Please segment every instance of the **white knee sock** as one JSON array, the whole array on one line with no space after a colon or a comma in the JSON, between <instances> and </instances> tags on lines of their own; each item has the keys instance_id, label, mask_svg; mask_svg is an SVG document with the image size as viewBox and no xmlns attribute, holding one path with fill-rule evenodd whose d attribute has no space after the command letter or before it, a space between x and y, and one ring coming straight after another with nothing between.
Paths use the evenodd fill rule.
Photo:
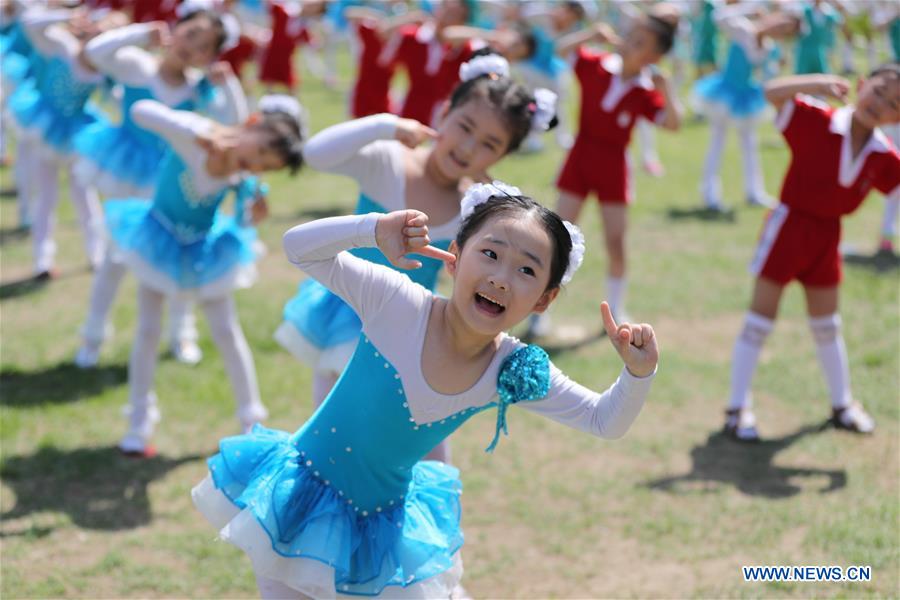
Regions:
<instances>
[{"instance_id":1,"label":"white knee sock","mask_svg":"<svg viewBox=\"0 0 900 600\"><path fill-rule=\"evenodd\" d=\"M704 165L701 186L701 191L705 204L709 207L717 207L722 204L720 179L719 174L720 165L726 139L727 127L725 123L720 121L711 121L710 126L710 143Z\"/></svg>"},{"instance_id":2,"label":"white knee sock","mask_svg":"<svg viewBox=\"0 0 900 600\"><path fill-rule=\"evenodd\" d=\"M32 216L32 236L34 271L38 273L50 270L53 266L56 249L54 234L56 215L56 209L59 197L58 182L58 169L55 163L43 157L36 157L31 166L31 176L34 182L40 182Z\"/></svg>"},{"instance_id":3,"label":"white knee sock","mask_svg":"<svg viewBox=\"0 0 900 600\"><path fill-rule=\"evenodd\" d=\"M232 384L237 406L237 415L245 429L267 418L268 414L261 400L252 355L240 325L234 301L230 295L221 298L205 301L203 307L208 320L213 339L222 356L226 371Z\"/></svg>"},{"instance_id":4,"label":"white knee sock","mask_svg":"<svg viewBox=\"0 0 900 600\"><path fill-rule=\"evenodd\" d=\"M809 324L815 341L818 358L829 389L833 408L842 408L850 405L852 401L852 394L850 388L849 366L844 341L841 332L841 317L836 313L831 315L809 319Z\"/></svg>"},{"instance_id":5,"label":"white knee sock","mask_svg":"<svg viewBox=\"0 0 900 600\"><path fill-rule=\"evenodd\" d=\"M898 210L900 210L900 191L896 191L885 197L885 205L882 222L881 233L883 238L889 240L894 240L897 236L897 224Z\"/></svg>"},{"instance_id":6,"label":"white knee sock","mask_svg":"<svg viewBox=\"0 0 900 600\"><path fill-rule=\"evenodd\" d=\"M736 341L733 351L731 377L731 393L728 406L729 410L752 407L751 384L761 349L774 324L772 320L752 312L748 312L745 317L743 328Z\"/></svg>"},{"instance_id":7,"label":"white knee sock","mask_svg":"<svg viewBox=\"0 0 900 600\"><path fill-rule=\"evenodd\" d=\"M194 310L194 302L178 297L176 297L170 300L169 311L169 340L172 345L182 342L196 342L199 338Z\"/></svg>"},{"instance_id":8,"label":"white knee sock","mask_svg":"<svg viewBox=\"0 0 900 600\"><path fill-rule=\"evenodd\" d=\"M659 162L659 158L656 149L656 143L653 125L644 119L638 119L637 128L642 160L645 163L650 163Z\"/></svg>"},{"instance_id":9,"label":"white knee sock","mask_svg":"<svg viewBox=\"0 0 900 600\"><path fill-rule=\"evenodd\" d=\"M758 142L755 125L743 125L739 130L740 141L744 171L745 192L746 198L759 199L764 199L766 195L763 176L760 164Z\"/></svg>"},{"instance_id":10,"label":"white knee sock","mask_svg":"<svg viewBox=\"0 0 900 600\"><path fill-rule=\"evenodd\" d=\"M618 318L624 310L624 300L626 285L626 277L617 278L608 276L606 280L606 299L610 306L611 312Z\"/></svg>"},{"instance_id":11,"label":"white knee sock","mask_svg":"<svg viewBox=\"0 0 900 600\"><path fill-rule=\"evenodd\" d=\"M164 295L141 284L138 289L138 325L130 357L128 377L129 383L129 399L131 407L132 423L146 416L147 411L155 405L155 396L152 392L157 360L157 352L161 331L161 322L164 299Z\"/></svg>"},{"instance_id":12,"label":"white knee sock","mask_svg":"<svg viewBox=\"0 0 900 600\"><path fill-rule=\"evenodd\" d=\"M103 340L106 334L107 323L109 311L121 282L127 271L126 266L122 263L114 260L111 252L107 252L102 263L94 275L93 279L89 309L87 318L82 330L82 335L86 343L99 345Z\"/></svg>"},{"instance_id":13,"label":"white knee sock","mask_svg":"<svg viewBox=\"0 0 900 600\"><path fill-rule=\"evenodd\" d=\"M104 231L103 213L98 194L96 188L83 186L79 183L70 165L68 172L70 196L77 213L84 237L85 248L88 260L92 267L96 269L101 263L104 257L106 241Z\"/></svg>"}]
</instances>

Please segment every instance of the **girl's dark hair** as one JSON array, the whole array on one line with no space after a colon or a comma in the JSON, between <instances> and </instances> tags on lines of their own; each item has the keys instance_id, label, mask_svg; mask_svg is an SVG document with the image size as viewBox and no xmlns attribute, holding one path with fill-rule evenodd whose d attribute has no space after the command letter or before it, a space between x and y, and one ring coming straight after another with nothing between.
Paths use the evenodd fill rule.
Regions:
<instances>
[{"instance_id":1,"label":"girl's dark hair","mask_svg":"<svg viewBox=\"0 0 900 600\"><path fill-rule=\"evenodd\" d=\"M900 77L900 62L888 62L880 65L875 68L869 73L868 78L870 78L886 74L893 74L894 77Z\"/></svg>"},{"instance_id":2,"label":"girl's dark hair","mask_svg":"<svg viewBox=\"0 0 900 600\"><path fill-rule=\"evenodd\" d=\"M526 58L529 59L533 57L537 50L537 44L538 42L533 28L526 21L518 21L513 24L512 28L521 38L527 50Z\"/></svg>"},{"instance_id":3,"label":"girl's dark hair","mask_svg":"<svg viewBox=\"0 0 900 600\"><path fill-rule=\"evenodd\" d=\"M207 18L217 30L216 45L216 54L220 53L227 38L226 28L221 18L216 12L206 9L202 9L187 13L176 21L176 26L196 19L202 17Z\"/></svg>"},{"instance_id":4,"label":"girl's dark hair","mask_svg":"<svg viewBox=\"0 0 900 600\"><path fill-rule=\"evenodd\" d=\"M265 132L270 136L271 141L269 145L283 160L291 175L297 174L304 162L302 151L305 134L304 124L285 112L279 111L269 111L262 113L262 119L253 126Z\"/></svg>"},{"instance_id":5,"label":"girl's dark hair","mask_svg":"<svg viewBox=\"0 0 900 600\"><path fill-rule=\"evenodd\" d=\"M476 206L474 210L462 223L456 237L456 244L461 250L470 237L476 233L486 222L501 215L518 214L528 214L541 224L552 240L554 248L550 266L550 277L546 290L559 287L562 279L569 265L569 259L572 248L572 239L561 218L555 213L527 196L495 195L483 203Z\"/></svg>"},{"instance_id":6,"label":"girl's dark hair","mask_svg":"<svg viewBox=\"0 0 900 600\"><path fill-rule=\"evenodd\" d=\"M525 87L508 77L501 77L494 74L485 74L459 84L454 90L450 98L450 111L460 107L475 98L482 99L503 115L511 134L507 153L515 151L531 131L533 117L537 108L533 94ZM474 52L472 58L485 55L498 54L494 49L484 48ZM555 116L550 125L551 129L556 126L557 120Z\"/></svg>"},{"instance_id":7,"label":"girl's dark hair","mask_svg":"<svg viewBox=\"0 0 900 600\"><path fill-rule=\"evenodd\" d=\"M674 43L677 26L670 23L663 19L653 15L647 15L644 22L647 28L654 34L659 52L663 55L667 54L672 48Z\"/></svg>"}]
</instances>

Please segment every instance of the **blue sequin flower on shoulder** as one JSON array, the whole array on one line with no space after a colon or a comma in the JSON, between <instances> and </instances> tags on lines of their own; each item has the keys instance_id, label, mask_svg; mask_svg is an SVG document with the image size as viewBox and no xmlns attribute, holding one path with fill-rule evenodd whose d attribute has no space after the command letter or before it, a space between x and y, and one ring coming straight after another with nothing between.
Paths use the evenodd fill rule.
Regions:
<instances>
[{"instance_id":1,"label":"blue sequin flower on shoulder","mask_svg":"<svg viewBox=\"0 0 900 600\"><path fill-rule=\"evenodd\" d=\"M485 452L492 452L499 441L501 429L504 435L508 435L506 419L506 411L509 405L522 401L530 401L539 400L545 397L549 391L550 384L549 367L549 357L543 349L535 345L528 345L515 351L506 358L499 371L497 386L499 398L497 421L494 439Z\"/></svg>"}]
</instances>

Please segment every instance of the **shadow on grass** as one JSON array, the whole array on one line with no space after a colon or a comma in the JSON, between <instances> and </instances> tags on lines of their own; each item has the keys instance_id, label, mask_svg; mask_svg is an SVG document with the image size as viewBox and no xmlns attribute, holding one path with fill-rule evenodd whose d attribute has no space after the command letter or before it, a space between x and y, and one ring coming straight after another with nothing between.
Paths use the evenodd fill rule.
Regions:
<instances>
[{"instance_id":1,"label":"shadow on grass","mask_svg":"<svg viewBox=\"0 0 900 600\"><path fill-rule=\"evenodd\" d=\"M865 268L880 273L886 273L900 269L900 255L887 251L881 250L872 254L864 254L853 252L844 252L843 259L846 264L855 267Z\"/></svg>"},{"instance_id":2,"label":"shadow on grass","mask_svg":"<svg viewBox=\"0 0 900 600\"><path fill-rule=\"evenodd\" d=\"M65 362L44 369L31 371L21 371L17 369L8 369L0 372L0 406L11 407L31 407L74 402L98 394L106 388L124 385L127 381L127 364L104 365L91 369L80 369L70 362Z\"/></svg>"},{"instance_id":3,"label":"shadow on grass","mask_svg":"<svg viewBox=\"0 0 900 600\"><path fill-rule=\"evenodd\" d=\"M670 208L667 213L668 218L673 221L686 220L696 220L710 222L715 222L732 223L736 222L736 212L732 209L727 209L717 210L704 207L694 207L685 209L677 208Z\"/></svg>"},{"instance_id":4,"label":"shadow on grass","mask_svg":"<svg viewBox=\"0 0 900 600\"><path fill-rule=\"evenodd\" d=\"M18 536L42 536L51 533L54 528L24 526L19 531L8 526L7 521L45 512L65 513L78 527L101 530L117 530L134 528L148 524L153 516L147 492L148 485L183 464L202 459L200 455L171 458L159 455L148 459L137 459L123 456L116 447L84 448L65 450L46 445L30 455L4 457L0 471L5 485L12 489L16 498L14 507L0 514L0 521L3 525L0 538Z\"/></svg>"},{"instance_id":5,"label":"shadow on grass","mask_svg":"<svg viewBox=\"0 0 900 600\"><path fill-rule=\"evenodd\" d=\"M30 227L16 226L14 227L8 227L0 228L0 245L3 245L23 240L30 236Z\"/></svg>"},{"instance_id":6,"label":"shadow on grass","mask_svg":"<svg viewBox=\"0 0 900 600\"><path fill-rule=\"evenodd\" d=\"M709 489L715 484L732 485L744 494L774 498L784 498L794 496L804 490L791 481L800 478L826 478L828 483L817 492L828 493L845 487L847 480L846 470L830 470L815 468L781 467L773 464L776 455L807 435L819 433L829 428L828 422L821 425L808 425L789 435L780 438L768 439L755 443L742 443L734 441L721 432L711 434L704 445L694 447L691 452L692 470L687 474L669 477L647 482L645 487L675 493L683 493L697 489L691 483Z\"/></svg>"}]
</instances>

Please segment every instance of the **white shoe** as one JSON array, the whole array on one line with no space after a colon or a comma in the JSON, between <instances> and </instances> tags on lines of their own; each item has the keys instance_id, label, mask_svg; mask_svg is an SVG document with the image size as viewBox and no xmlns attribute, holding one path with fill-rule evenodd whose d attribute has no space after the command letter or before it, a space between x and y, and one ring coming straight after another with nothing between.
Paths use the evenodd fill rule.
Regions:
<instances>
[{"instance_id":1,"label":"white shoe","mask_svg":"<svg viewBox=\"0 0 900 600\"><path fill-rule=\"evenodd\" d=\"M94 343L85 341L77 351L74 361L75 366L81 369L87 369L95 367L99 361L99 356L101 348L101 342Z\"/></svg>"},{"instance_id":2,"label":"white shoe","mask_svg":"<svg viewBox=\"0 0 900 600\"><path fill-rule=\"evenodd\" d=\"M724 433L736 441L745 442L758 442L760 439L756 424L755 416L751 410L747 408L742 408L738 409L730 409L726 411L726 419L724 427Z\"/></svg>"},{"instance_id":3,"label":"white shoe","mask_svg":"<svg viewBox=\"0 0 900 600\"><path fill-rule=\"evenodd\" d=\"M111 325L107 323L102 338L98 339L88 338L82 330L82 343L77 352L74 361L75 366L81 369L86 369L95 367L99 361L99 355L104 341L112 337L114 331Z\"/></svg>"},{"instance_id":4,"label":"white shoe","mask_svg":"<svg viewBox=\"0 0 900 600\"><path fill-rule=\"evenodd\" d=\"M237 416L241 424L242 432L245 435L250 433L255 425L265 420L269 417L269 413L262 403L258 403L249 406L240 408L237 412Z\"/></svg>"},{"instance_id":5,"label":"white shoe","mask_svg":"<svg viewBox=\"0 0 900 600\"><path fill-rule=\"evenodd\" d=\"M766 208L773 208L777 204L776 200L767 194L763 194L758 196L749 196L745 199L748 206L756 206Z\"/></svg>"},{"instance_id":6,"label":"white shoe","mask_svg":"<svg viewBox=\"0 0 900 600\"><path fill-rule=\"evenodd\" d=\"M203 355L201 350L194 340L181 340L170 343L170 351L173 357L180 363L192 366L198 364L202 359Z\"/></svg>"},{"instance_id":7,"label":"white shoe","mask_svg":"<svg viewBox=\"0 0 900 600\"><path fill-rule=\"evenodd\" d=\"M148 407L142 411L136 411L130 406L125 407L125 412L129 418L129 430L118 444L118 448L126 454L143 455L148 456L156 452L149 442L160 419L160 413L156 403L156 397L151 393L151 397L148 401Z\"/></svg>"}]
</instances>

